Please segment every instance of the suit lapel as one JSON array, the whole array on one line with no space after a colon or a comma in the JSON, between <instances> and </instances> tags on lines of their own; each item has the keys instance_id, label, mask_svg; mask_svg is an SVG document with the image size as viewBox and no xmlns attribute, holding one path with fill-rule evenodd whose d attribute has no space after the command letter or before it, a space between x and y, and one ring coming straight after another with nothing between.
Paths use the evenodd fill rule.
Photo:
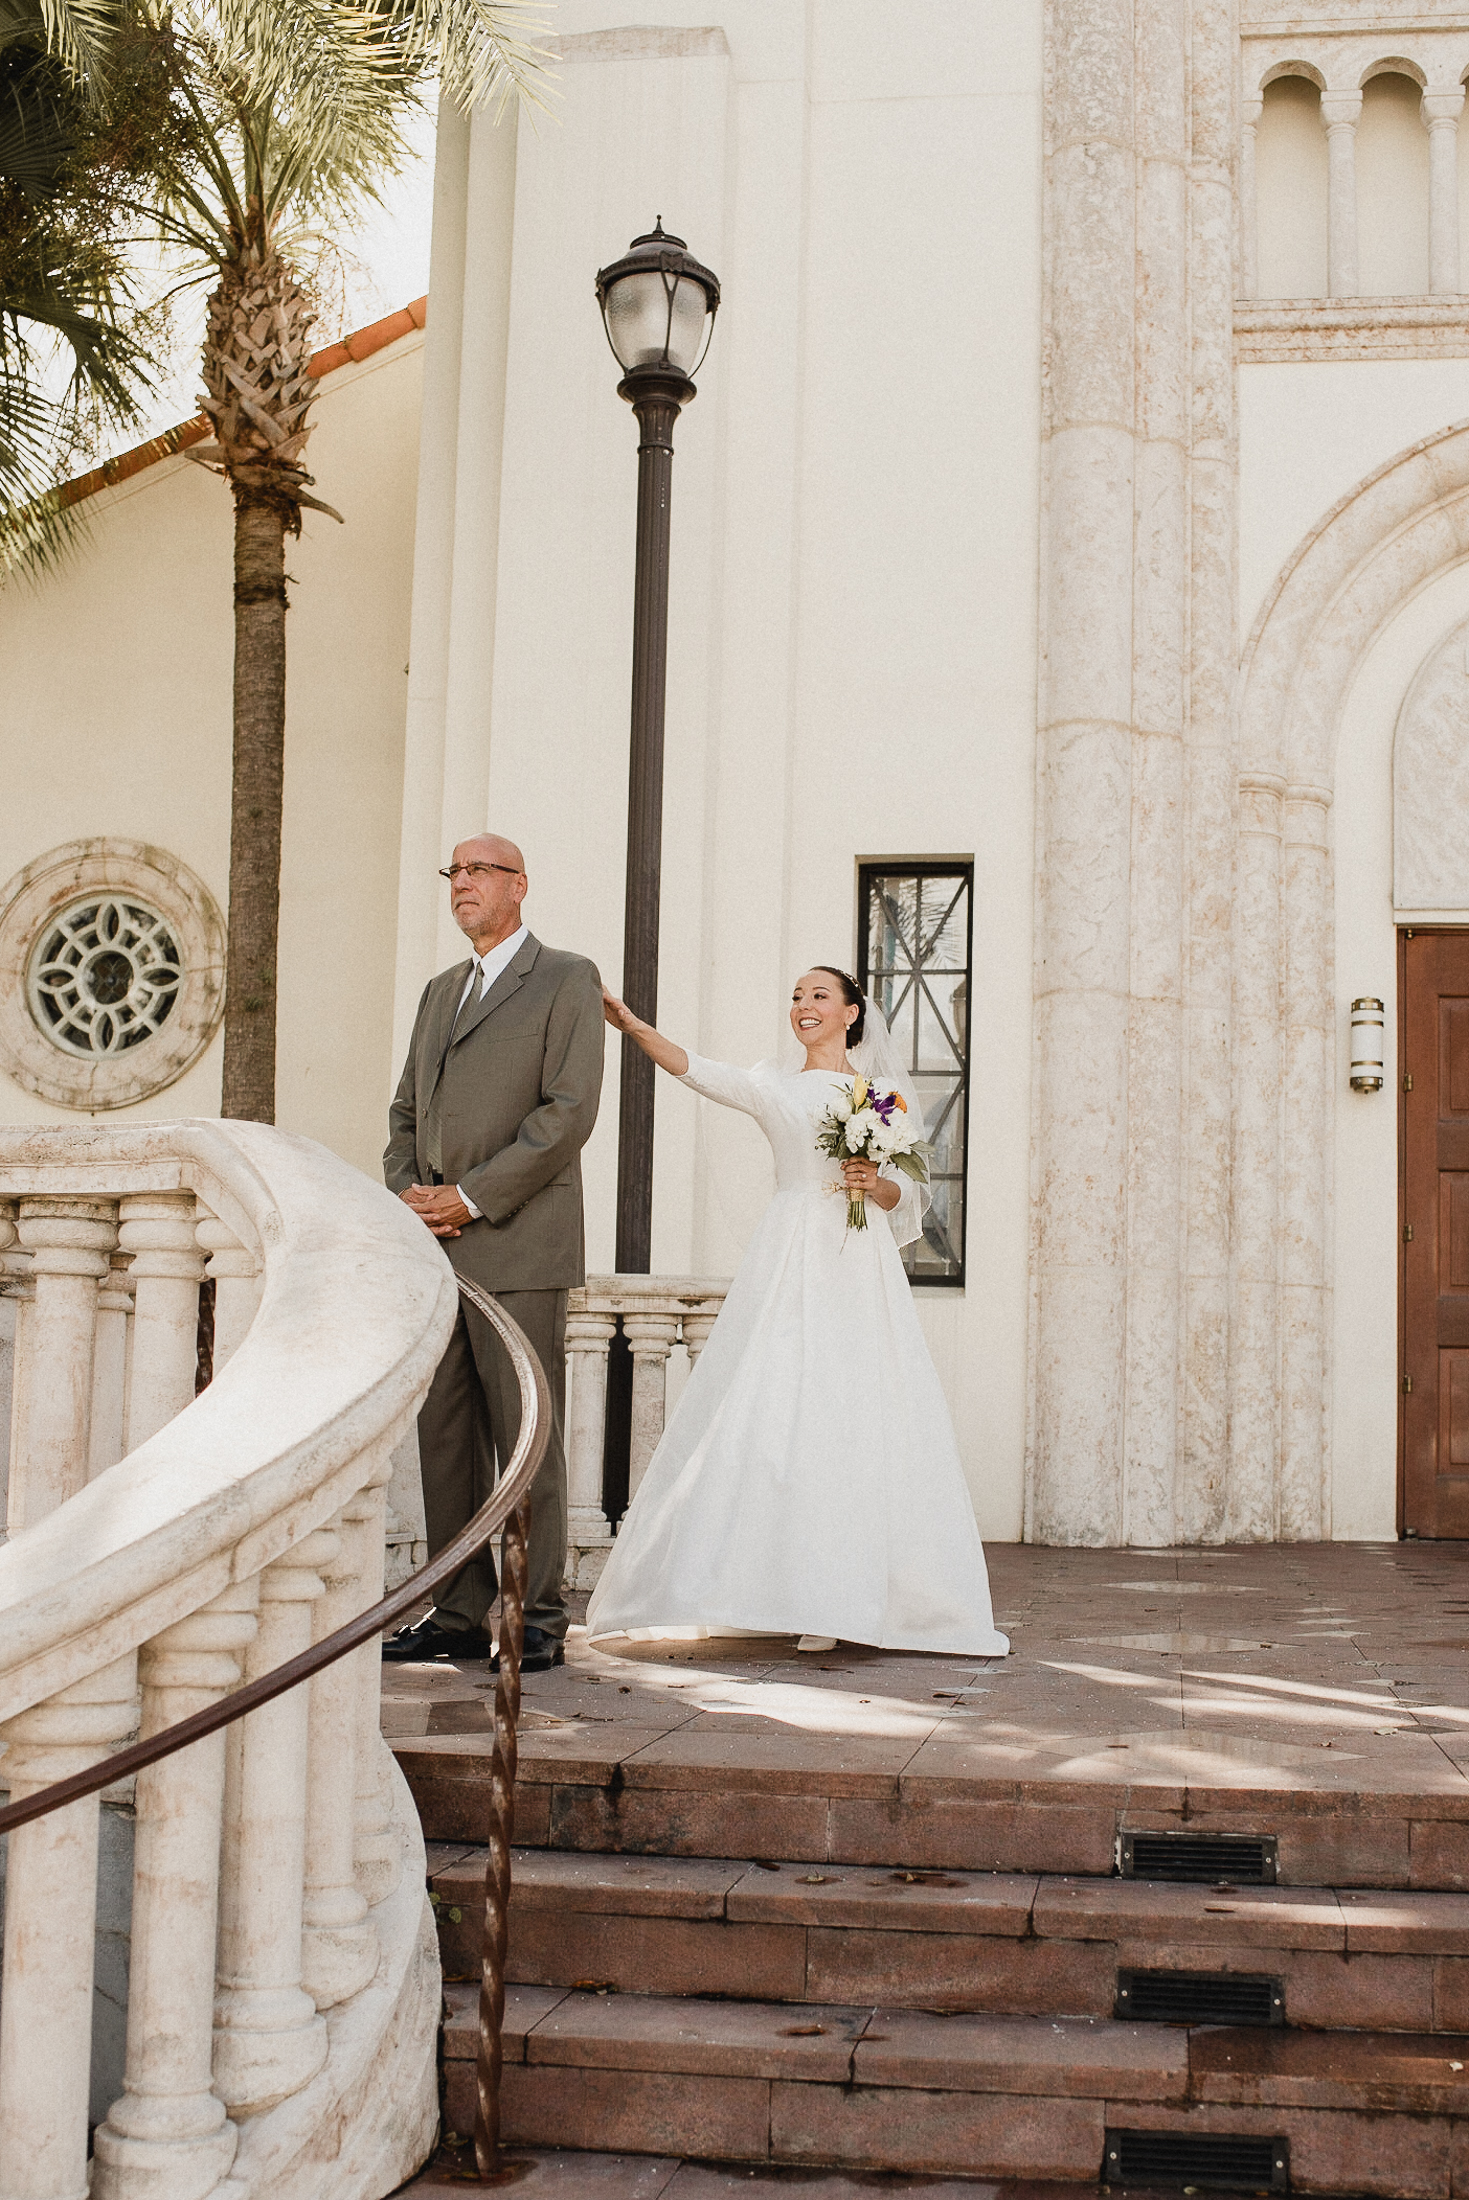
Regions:
<instances>
[{"instance_id":1,"label":"suit lapel","mask_svg":"<svg viewBox=\"0 0 1469 2200\"><path fill-rule=\"evenodd\" d=\"M526 976L533 967L539 952L539 942L529 934L521 948L482 998L471 1000L453 1028L448 1048L456 1047L492 1013L519 990Z\"/></svg>"}]
</instances>

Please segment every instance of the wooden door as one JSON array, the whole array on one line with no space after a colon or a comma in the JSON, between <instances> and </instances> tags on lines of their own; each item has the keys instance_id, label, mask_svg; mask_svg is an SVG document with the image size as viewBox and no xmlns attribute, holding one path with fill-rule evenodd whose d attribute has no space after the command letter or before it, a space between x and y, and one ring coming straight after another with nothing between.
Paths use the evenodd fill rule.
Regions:
<instances>
[{"instance_id":1,"label":"wooden door","mask_svg":"<svg viewBox=\"0 0 1469 2200\"><path fill-rule=\"evenodd\" d=\"M1414 932L1400 934L1401 1166L1401 1440L1400 1529L1422 1538L1469 1537L1469 932Z\"/></svg>"}]
</instances>

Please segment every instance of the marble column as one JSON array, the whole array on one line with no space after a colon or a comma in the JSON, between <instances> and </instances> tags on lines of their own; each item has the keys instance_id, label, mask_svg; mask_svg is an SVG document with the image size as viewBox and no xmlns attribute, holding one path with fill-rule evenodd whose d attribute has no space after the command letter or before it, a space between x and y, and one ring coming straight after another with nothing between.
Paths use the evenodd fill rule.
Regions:
<instances>
[{"instance_id":1,"label":"marble column","mask_svg":"<svg viewBox=\"0 0 1469 2200\"><path fill-rule=\"evenodd\" d=\"M88 1475L89 1480L125 1456L130 1327L133 1313L133 1283L130 1258L124 1251L112 1254L107 1275L99 1284L95 1330L93 1381L90 1414Z\"/></svg>"},{"instance_id":2,"label":"marble column","mask_svg":"<svg viewBox=\"0 0 1469 2200\"><path fill-rule=\"evenodd\" d=\"M0 2200L88 2200L87 2149L92 2027L99 1798L94 1794L53 1812L9 1835L0 2024ZM15 1801L98 1762L128 1739L136 1720L136 1660L131 1654L6 1722L5 1780Z\"/></svg>"},{"instance_id":3,"label":"marble column","mask_svg":"<svg viewBox=\"0 0 1469 2200\"><path fill-rule=\"evenodd\" d=\"M120 1202L120 1243L133 1256L134 1326L129 1384L126 1440L129 1453L137 1449L191 1404L196 1392L199 1289L206 1262L195 1237L195 1201L193 1193L153 1193L127 1196Z\"/></svg>"},{"instance_id":4,"label":"marble column","mask_svg":"<svg viewBox=\"0 0 1469 2200\"><path fill-rule=\"evenodd\" d=\"M1430 291L1435 294L1457 294L1461 291L1458 158L1458 131L1465 100L1464 86L1424 90L1421 102L1422 119L1429 132L1430 178Z\"/></svg>"},{"instance_id":5,"label":"marble column","mask_svg":"<svg viewBox=\"0 0 1469 2200\"><path fill-rule=\"evenodd\" d=\"M1050 91L1045 169L1048 357L1043 449L1042 660L1038 738L1034 1125L1033 1388L1025 1534L1038 1542L1113 1543L1121 1533L1127 1312L1124 1258L1126 1215L1134 505L1136 493L1134 23L1130 0L1051 0L1047 21Z\"/></svg>"},{"instance_id":6,"label":"marble column","mask_svg":"<svg viewBox=\"0 0 1469 2200\"><path fill-rule=\"evenodd\" d=\"M570 1312L566 1322L566 1348L571 1378L567 1452L568 1488L568 1543L578 1549L611 1542L611 1530L602 1503L604 1441L609 1352L616 1325L612 1316L594 1312Z\"/></svg>"},{"instance_id":7,"label":"marble column","mask_svg":"<svg viewBox=\"0 0 1469 2200\"><path fill-rule=\"evenodd\" d=\"M1355 144L1355 132L1364 100L1360 90L1330 90L1322 95L1320 116L1328 138L1328 293L1333 297L1355 297L1359 292Z\"/></svg>"},{"instance_id":8,"label":"marble column","mask_svg":"<svg viewBox=\"0 0 1469 2200\"><path fill-rule=\"evenodd\" d=\"M623 1326L633 1358L632 1404L629 1464L629 1500L635 1494L664 1430L666 1404L667 1361L678 1334L677 1316L653 1313L623 1315Z\"/></svg>"},{"instance_id":9,"label":"marble column","mask_svg":"<svg viewBox=\"0 0 1469 2200\"><path fill-rule=\"evenodd\" d=\"M225 2176L234 2158L238 2134L211 2082L211 2036L226 1735L223 1730L138 1773L125 2089L95 2136L92 2200L204 2200ZM240 1681L240 1653L256 1633L255 1588L253 1583L233 1590L154 1637L140 1652L144 1736L157 1733L215 1702Z\"/></svg>"},{"instance_id":10,"label":"marble column","mask_svg":"<svg viewBox=\"0 0 1469 2200\"><path fill-rule=\"evenodd\" d=\"M218 1374L242 1344L258 1309L263 1288L263 1270L259 1260L224 1223L212 1215L202 1212L194 1228L197 1242L209 1256L204 1274L215 1282L213 1373Z\"/></svg>"},{"instance_id":11,"label":"marble column","mask_svg":"<svg viewBox=\"0 0 1469 2200\"><path fill-rule=\"evenodd\" d=\"M98 1287L106 1278L117 1237L115 1201L68 1197L22 1198L18 1234L31 1259L31 1298L18 1340L8 1523L12 1532L41 1518L82 1487L87 1479Z\"/></svg>"},{"instance_id":12,"label":"marble column","mask_svg":"<svg viewBox=\"0 0 1469 2200\"><path fill-rule=\"evenodd\" d=\"M375 1974L379 1956L377 1932L355 1877L354 1853L359 1652L329 1666L310 1681L305 1890L303 1907L302 1982L320 2010L336 2005L358 1992ZM320 1562L326 1592L315 1605L313 1635L318 1642L349 1621L365 1606L361 1576L361 1538L348 1532L344 1518L338 1518L337 1554ZM367 1517L359 1509L353 1521Z\"/></svg>"},{"instance_id":13,"label":"marble column","mask_svg":"<svg viewBox=\"0 0 1469 2200\"><path fill-rule=\"evenodd\" d=\"M1330 1286L1326 1244L1331 1143L1329 1117L1335 1042L1331 985L1331 865L1327 830L1330 790L1290 784L1285 791L1282 845L1281 925L1283 938L1281 1208L1281 1383L1280 1455L1273 1532L1281 1541L1327 1541L1331 1535L1326 1417Z\"/></svg>"},{"instance_id":14,"label":"marble column","mask_svg":"<svg viewBox=\"0 0 1469 2200\"><path fill-rule=\"evenodd\" d=\"M215 2088L232 2113L255 2114L301 2089L318 2071L328 2052L324 2022L301 1982L309 1695L299 1687L248 1714L229 1729L213 2067ZM320 1533L310 1535L260 1575L259 1627L247 1657L246 1679L268 1672L306 1649L311 1637L311 1608L325 1588L316 1566L337 1555L337 1537Z\"/></svg>"}]
</instances>

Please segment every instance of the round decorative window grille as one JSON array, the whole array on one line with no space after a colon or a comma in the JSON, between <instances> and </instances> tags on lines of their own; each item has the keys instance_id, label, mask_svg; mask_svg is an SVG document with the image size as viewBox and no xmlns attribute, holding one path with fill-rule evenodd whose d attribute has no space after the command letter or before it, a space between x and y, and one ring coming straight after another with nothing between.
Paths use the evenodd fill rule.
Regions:
<instances>
[{"instance_id":1,"label":"round decorative window grille","mask_svg":"<svg viewBox=\"0 0 1469 2200\"><path fill-rule=\"evenodd\" d=\"M169 1087L194 1065L217 1032L223 1009L226 931L218 908L203 881L171 852L128 839L99 837L69 842L37 858L0 890L0 1068L25 1089L57 1105L91 1112L125 1107Z\"/></svg>"},{"instance_id":2,"label":"round decorative window grille","mask_svg":"<svg viewBox=\"0 0 1469 2200\"><path fill-rule=\"evenodd\" d=\"M58 1046L72 1054L88 1057L118 1055L156 1033L175 1007L182 970L179 949L163 915L139 900L118 896L90 897L76 903L44 929L31 958L27 993L39 1028Z\"/></svg>"}]
</instances>

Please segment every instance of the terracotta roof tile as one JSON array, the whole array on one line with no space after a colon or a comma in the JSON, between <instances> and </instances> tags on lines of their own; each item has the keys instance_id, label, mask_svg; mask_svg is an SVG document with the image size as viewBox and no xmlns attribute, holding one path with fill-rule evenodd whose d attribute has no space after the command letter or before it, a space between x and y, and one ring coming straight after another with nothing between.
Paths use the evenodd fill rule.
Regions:
<instances>
[{"instance_id":1,"label":"terracotta roof tile","mask_svg":"<svg viewBox=\"0 0 1469 2200\"><path fill-rule=\"evenodd\" d=\"M207 439L212 430L208 418L201 413L62 485L60 492L62 506L70 506L102 490L127 480L156 463ZM426 325L428 300L426 294L398 311L311 355L307 372L318 380L347 365L361 362Z\"/></svg>"}]
</instances>

